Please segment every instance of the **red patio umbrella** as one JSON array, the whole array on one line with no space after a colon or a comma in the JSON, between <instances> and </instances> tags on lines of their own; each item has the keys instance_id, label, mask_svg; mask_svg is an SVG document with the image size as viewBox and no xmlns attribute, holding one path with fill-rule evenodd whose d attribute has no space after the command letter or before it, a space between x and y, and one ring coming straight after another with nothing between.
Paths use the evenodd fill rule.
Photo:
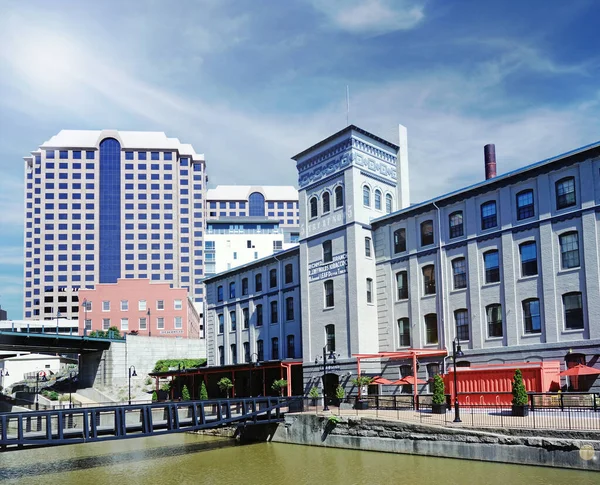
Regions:
<instances>
[{"instance_id":1,"label":"red patio umbrella","mask_svg":"<svg viewBox=\"0 0 600 485\"><path fill-rule=\"evenodd\" d=\"M393 382L380 376L377 376L373 378L370 384L374 384L389 385Z\"/></svg>"},{"instance_id":2,"label":"red patio umbrella","mask_svg":"<svg viewBox=\"0 0 600 485\"><path fill-rule=\"evenodd\" d=\"M572 376L593 375L600 375L600 369L598 369L581 364L577 365L558 374L561 376Z\"/></svg>"},{"instance_id":3,"label":"red patio umbrella","mask_svg":"<svg viewBox=\"0 0 600 485\"><path fill-rule=\"evenodd\" d=\"M407 376L399 380L393 382L392 385L414 385L415 381L415 380L414 376L410 375L412 376ZM417 384L425 384L428 382L427 381L420 379L417 378L416 381Z\"/></svg>"}]
</instances>

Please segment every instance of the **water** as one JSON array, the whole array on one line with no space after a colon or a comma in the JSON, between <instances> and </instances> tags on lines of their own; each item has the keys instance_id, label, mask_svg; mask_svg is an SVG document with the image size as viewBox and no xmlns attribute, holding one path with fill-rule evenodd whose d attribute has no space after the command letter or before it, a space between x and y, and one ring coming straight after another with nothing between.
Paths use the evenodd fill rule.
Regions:
<instances>
[{"instance_id":1,"label":"water","mask_svg":"<svg viewBox=\"0 0 600 485\"><path fill-rule=\"evenodd\" d=\"M309 485L416 484L424 483L469 485L476 484L504 485L508 484L547 485L560 484L597 485L600 481L599 473L414 456L270 443L235 445L231 440L185 434L19 451L0 454L0 484L91 484L96 485L121 484L125 485L146 484L170 485L175 484L236 485L271 484Z\"/></svg>"}]
</instances>

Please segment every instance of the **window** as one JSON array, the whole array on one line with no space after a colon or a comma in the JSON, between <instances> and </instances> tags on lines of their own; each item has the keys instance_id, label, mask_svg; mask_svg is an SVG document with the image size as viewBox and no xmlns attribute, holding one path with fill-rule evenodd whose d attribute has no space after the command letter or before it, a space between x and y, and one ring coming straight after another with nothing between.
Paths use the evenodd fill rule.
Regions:
<instances>
[{"instance_id":1,"label":"window","mask_svg":"<svg viewBox=\"0 0 600 485\"><path fill-rule=\"evenodd\" d=\"M147 307L146 302L146 300L139 300L138 303L138 310L141 311L146 311Z\"/></svg>"},{"instance_id":2,"label":"window","mask_svg":"<svg viewBox=\"0 0 600 485\"><path fill-rule=\"evenodd\" d=\"M538 274L537 262L537 256L536 241L530 241L520 245L521 267L521 276L524 277L529 276L533 276Z\"/></svg>"},{"instance_id":3,"label":"window","mask_svg":"<svg viewBox=\"0 0 600 485\"><path fill-rule=\"evenodd\" d=\"M224 348L223 346L219 346L218 348L219 360L219 365L223 366L224 364Z\"/></svg>"},{"instance_id":4,"label":"window","mask_svg":"<svg viewBox=\"0 0 600 485\"><path fill-rule=\"evenodd\" d=\"M365 256L370 258L371 256L371 238L369 237L365 237Z\"/></svg>"},{"instance_id":5,"label":"window","mask_svg":"<svg viewBox=\"0 0 600 485\"><path fill-rule=\"evenodd\" d=\"M140 319L139 317L139 329L142 330L146 330L147 328L147 321L145 317L141 317Z\"/></svg>"},{"instance_id":6,"label":"window","mask_svg":"<svg viewBox=\"0 0 600 485\"><path fill-rule=\"evenodd\" d=\"M264 340L261 339L257 340L257 360L260 361L264 361L264 346L263 341Z\"/></svg>"},{"instance_id":7,"label":"window","mask_svg":"<svg viewBox=\"0 0 600 485\"><path fill-rule=\"evenodd\" d=\"M497 250L491 250L484 253L483 258L484 256L485 278L485 283L494 283L500 281L499 262L499 254Z\"/></svg>"},{"instance_id":8,"label":"window","mask_svg":"<svg viewBox=\"0 0 600 485\"><path fill-rule=\"evenodd\" d=\"M335 352L336 348L335 333L335 325L331 324L325 326L326 344L326 351L329 352Z\"/></svg>"},{"instance_id":9,"label":"window","mask_svg":"<svg viewBox=\"0 0 600 485\"><path fill-rule=\"evenodd\" d=\"M322 196L322 213L326 213L330 212L330 195L328 191L325 191Z\"/></svg>"},{"instance_id":10,"label":"window","mask_svg":"<svg viewBox=\"0 0 600 485\"><path fill-rule=\"evenodd\" d=\"M382 205L382 201L381 197L382 195L380 190L378 189L376 189L374 193L374 197L375 207L376 210L381 210Z\"/></svg>"},{"instance_id":11,"label":"window","mask_svg":"<svg viewBox=\"0 0 600 485\"><path fill-rule=\"evenodd\" d=\"M174 328L177 329L182 329L182 318L181 316L177 316L175 317L174 318Z\"/></svg>"},{"instance_id":12,"label":"window","mask_svg":"<svg viewBox=\"0 0 600 485\"><path fill-rule=\"evenodd\" d=\"M397 320L398 328L399 341L398 343L399 347L410 347L411 343L410 340L410 326L408 318L401 318Z\"/></svg>"},{"instance_id":13,"label":"window","mask_svg":"<svg viewBox=\"0 0 600 485\"><path fill-rule=\"evenodd\" d=\"M278 305L276 300L274 300L270 302L270 324L274 324L278 322Z\"/></svg>"},{"instance_id":14,"label":"window","mask_svg":"<svg viewBox=\"0 0 600 485\"><path fill-rule=\"evenodd\" d=\"M230 347L231 357L231 361L232 365L236 365L238 363L237 358L237 345L235 344L231 344Z\"/></svg>"},{"instance_id":15,"label":"window","mask_svg":"<svg viewBox=\"0 0 600 485\"><path fill-rule=\"evenodd\" d=\"M465 341L469 341L469 328L468 313L466 309L461 309L454 312L456 327L456 334L459 340Z\"/></svg>"},{"instance_id":16,"label":"window","mask_svg":"<svg viewBox=\"0 0 600 485\"><path fill-rule=\"evenodd\" d=\"M488 201L488 202L481 204L481 229L483 230L492 228L497 226L497 214L496 201Z\"/></svg>"},{"instance_id":17,"label":"window","mask_svg":"<svg viewBox=\"0 0 600 485\"><path fill-rule=\"evenodd\" d=\"M367 303L372 303L373 301L373 281L371 278L367 278L366 281L366 293Z\"/></svg>"},{"instance_id":18,"label":"window","mask_svg":"<svg viewBox=\"0 0 600 485\"><path fill-rule=\"evenodd\" d=\"M541 333L541 325L540 308L539 299L530 299L522 301L525 329L525 333Z\"/></svg>"},{"instance_id":19,"label":"window","mask_svg":"<svg viewBox=\"0 0 600 485\"><path fill-rule=\"evenodd\" d=\"M265 217L265 201L264 197L261 193L255 192L250 195L248 199L249 203L249 216L254 216Z\"/></svg>"},{"instance_id":20,"label":"window","mask_svg":"<svg viewBox=\"0 0 600 485\"><path fill-rule=\"evenodd\" d=\"M529 218L534 216L533 190L524 190L526 191L519 192L516 197L517 203L517 219L520 220Z\"/></svg>"},{"instance_id":21,"label":"window","mask_svg":"<svg viewBox=\"0 0 600 485\"><path fill-rule=\"evenodd\" d=\"M248 329L249 327L249 310L247 307L242 309L243 319L243 327L244 329Z\"/></svg>"},{"instance_id":22,"label":"window","mask_svg":"<svg viewBox=\"0 0 600 485\"><path fill-rule=\"evenodd\" d=\"M462 289L467 287L466 262L465 258L457 258L452 261L453 274L454 284L454 289Z\"/></svg>"},{"instance_id":23,"label":"window","mask_svg":"<svg viewBox=\"0 0 600 485\"><path fill-rule=\"evenodd\" d=\"M324 283L325 302L325 306L326 308L330 308L334 306L334 297L333 284L333 280L326 280Z\"/></svg>"},{"instance_id":24,"label":"window","mask_svg":"<svg viewBox=\"0 0 600 485\"><path fill-rule=\"evenodd\" d=\"M229 315L230 317L230 331L234 332L235 331L237 326L236 313L235 311L231 311Z\"/></svg>"},{"instance_id":25,"label":"window","mask_svg":"<svg viewBox=\"0 0 600 485\"><path fill-rule=\"evenodd\" d=\"M128 306L128 300L121 300L120 305L121 311L128 311L129 307Z\"/></svg>"},{"instance_id":26,"label":"window","mask_svg":"<svg viewBox=\"0 0 600 485\"><path fill-rule=\"evenodd\" d=\"M569 207L576 205L575 181L574 177L566 177L556 182L555 186L556 188L556 202L557 210L563 209Z\"/></svg>"},{"instance_id":27,"label":"window","mask_svg":"<svg viewBox=\"0 0 600 485\"><path fill-rule=\"evenodd\" d=\"M286 299L286 320L293 320L294 318L294 301L293 297L289 297L287 298Z\"/></svg>"},{"instance_id":28,"label":"window","mask_svg":"<svg viewBox=\"0 0 600 485\"><path fill-rule=\"evenodd\" d=\"M273 288L277 286L277 269L271 269L269 272L270 289L271 288Z\"/></svg>"},{"instance_id":29,"label":"window","mask_svg":"<svg viewBox=\"0 0 600 485\"><path fill-rule=\"evenodd\" d=\"M386 194L386 213L390 214L393 210L393 199L391 194Z\"/></svg>"},{"instance_id":30,"label":"window","mask_svg":"<svg viewBox=\"0 0 600 485\"><path fill-rule=\"evenodd\" d=\"M164 300L157 300L157 310L164 310Z\"/></svg>"},{"instance_id":31,"label":"window","mask_svg":"<svg viewBox=\"0 0 600 485\"><path fill-rule=\"evenodd\" d=\"M279 338L275 337L271 339L272 346L271 349L271 359L276 360L280 359L279 358L279 346L278 339Z\"/></svg>"},{"instance_id":32,"label":"window","mask_svg":"<svg viewBox=\"0 0 600 485\"><path fill-rule=\"evenodd\" d=\"M421 245L424 246L430 245L434 243L433 228L433 220L428 220L421 223Z\"/></svg>"},{"instance_id":33,"label":"window","mask_svg":"<svg viewBox=\"0 0 600 485\"><path fill-rule=\"evenodd\" d=\"M424 294L427 295L436 294L435 275L435 270L434 265L427 265L422 268L424 288Z\"/></svg>"},{"instance_id":34,"label":"window","mask_svg":"<svg viewBox=\"0 0 600 485\"><path fill-rule=\"evenodd\" d=\"M562 269L566 269L580 267L578 236L578 232L570 232L565 234L560 235L559 239L560 245Z\"/></svg>"},{"instance_id":35,"label":"window","mask_svg":"<svg viewBox=\"0 0 600 485\"><path fill-rule=\"evenodd\" d=\"M371 192L369 187L367 186L363 186L363 204L368 207L370 207L371 203L370 201L371 197Z\"/></svg>"},{"instance_id":36,"label":"window","mask_svg":"<svg viewBox=\"0 0 600 485\"><path fill-rule=\"evenodd\" d=\"M317 197L312 197L309 202L310 210L310 218L316 218L318 215L318 202Z\"/></svg>"},{"instance_id":37,"label":"window","mask_svg":"<svg viewBox=\"0 0 600 485\"><path fill-rule=\"evenodd\" d=\"M292 359L296 358L295 357L295 339L294 335L288 335L287 338L287 358Z\"/></svg>"},{"instance_id":38,"label":"window","mask_svg":"<svg viewBox=\"0 0 600 485\"><path fill-rule=\"evenodd\" d=\"M488 333L489 337L503 337L502 314L501 304L493 304L486 307L486 312L488 329Z\"/></svg>"},{"instance_id":39,"label":"window","mask_svg":"<svg viewBox=\"0 0 600 485\"><path fill-rule=\"evenodd\" d=\"M174 309L177 310L182 310L183 306L182 305L182 300L178 299L175 299L174 302Z\"/></svg>"},{"instance_id":40,"label":"window","mask_svg":"<svg viewBox=\"0 0 600 485\"><path fill-rule=\"evenodd\" d=\"M285 267L285 283L288 284L292 283L293 281L293 265L291 264L287 264Z\"/></svg>"},{"instance_id":41,"label":"window","mask_svg":"<svg viewBox=\"0 0 600 485\"><path fill-rule=\"evenodd\" d=\"M262 326L263 324L263 306L262 304L258 304L255 309L256 319L256 326Z\"/></svg>"},{"instance_id":42,"label":"window","mask_svg":"<svg viewBox=\"0 0 600 485\"><path fill-rule=\"evenodd\" d=\"M571 292L563 295L563 303L565 315L565 329L569 330L580 329L584 328L582 300L582 294L579 292Z\"/></svg>"},{"instance_id":43,"label":"window","mask_svg":"<svg viewBox=\"0 0 600 485\"><path fill-rule=\"evenodd\" d=\"M454 238L458 237L463 236L464 232L463 215L462 211L456 211L449 216L449 232L450 238Z\"/></svg>"},{"instance_id":44,"label":"window","mask_svg":"<svg viewBox=\"0 0 600 485\"><path fill-rule=\"evenodd\" d=\"M243 342L243 349L244 361L247 363L251 362L250 361L250 351L249 342Z\"/></svg>"},{"instance_id":45,"label":"window","mask_svg":"<svg viewBox=\"0 0 600 485\"><path fill-rule=\"evenodd\" d=\"M110 311L110 301L103 301L102 304L102 311Z\"/></svg>"},{"instance_id":46,"label":"window","mask_svg":"<svg viewBox=\"0 0 600 485\"><path fill-rule=\"evenodd\" d=\"M220 334L224 333L224 316L223 314L219 314L218 317L218 333Z\"/></svg>"},{"instance_id":47,"label":"window","mask_svg":"<svg viewBox=\"0 0 600 485\"><path fill-rule=\"evenodd\" d=\"M255 275L255 292L259 292L262 291L262 273L259 273Z\"/></svg>"},{"instance_id":48,"label":"window","mask_svg":"<svg viewBox=\"0 0 600 485\"><path fill-rule=\"evenodd\" d=\"M242 281L242 296L248 295L249 290L248 287L248 278L243 278Z\"/></svg>"},{"instance_id":49,"label":"window","mask_svg":"<svg viewBox=\"0 0 600 485\"><path fill-rule=\"evenodd\" d=\"M323 263L327 263L332 261L332 242L331 240L327 240L322 243L323 255Z\"/></svg>"},{"instance_id":50,"label":"window","mask_svg":"<svg viewBox=\"0 0 600 485\"><path fill-rule=\"evenodd\" d=\"M104 318L102 319L103 325L103 330L107 330L109 329L111 325L110 324L110 319L108 318Z\"/></svg>"},{"instance_id":51,"label":"window","mask_svg":"<svg viewBox=\"0 0 600 485\"><path fill-rule=\"evenodd\" d=\"M160 329L164 329L164 317L158 317L157 320L157 328Z\"/></svg>"},{"instance_id":52,"label":"window","mask_svg":"<svg viewBox=\"0 0 600 485\"><path fill-rule=\"evenodd\" d=\"M229 297L230 299L235 298L235 282L230 282L229 285Z\"/></svg>"},{"instance_id":53,"label":"window","mask_svg":"<svg viewBox=\"0 0 600 485\"><path fill-rule=\"evenodd\" d=\"M217 300L218 302L222 302L223 300L223 288L222 286L218 286L217 289Z\"/></svg>"},{"instance_id":54,"label":"window","mask_svg":"<svg viewBox=\"0 0 600 485\"><path fill-rule=\"evenodd\" d=\"M438 344L438 337L437 314L428 314L424 316L425 320L426 340L426 344Z\"/></svg>"},{"instance_id":55,"label":"window","mask_svg":"<svg viewBox=\"0 0 600 485\"><path fill-rule=\"evenodd\" d=\"M397 230L393 232L394 242L394 253L398 253L406 251L406 229L402 228Z\"/></svg>"},{"instance_id":56,"label":"window","mask_svg":"<svg viewBox=\"0 0 600 485\"><path fill-rule=\"evenodd\" d=\"M339 208L343 206L343 198L344 200L343 191L343 187L338 185L335 189L335 205L336 209Z\"/></svg>"},{"instance_id":57,"label":"window","mask_svg":"<svg viewBox=\"0 0 600 485\"><path fill-rule=\"evenodd\" d=\"M408 294L409 294L408 290L407 271L401 271L396 274L397 288L397 299L400 300L408 299Z\"/></svg>"}]
</instances>

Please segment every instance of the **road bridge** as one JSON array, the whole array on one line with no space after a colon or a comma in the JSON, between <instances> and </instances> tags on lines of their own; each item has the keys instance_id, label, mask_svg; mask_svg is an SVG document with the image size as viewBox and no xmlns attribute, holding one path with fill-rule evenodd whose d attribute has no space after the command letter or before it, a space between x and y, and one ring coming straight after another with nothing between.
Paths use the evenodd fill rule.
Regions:
<instances>
[{"instance_id":1,"label":"road bridge","mask_svg":"<svg viewBox=\"0 0 600 485\"><path fill-rule=\"evenodd\" d=\"M18 331L12 330L0 330L0 351L17 351L37 353L71 353L83 354L101 351L109 349L112 343L126 343L123 338L113 339L55 333L51 332L40 332Z\"/></svg>"}]
</instances>

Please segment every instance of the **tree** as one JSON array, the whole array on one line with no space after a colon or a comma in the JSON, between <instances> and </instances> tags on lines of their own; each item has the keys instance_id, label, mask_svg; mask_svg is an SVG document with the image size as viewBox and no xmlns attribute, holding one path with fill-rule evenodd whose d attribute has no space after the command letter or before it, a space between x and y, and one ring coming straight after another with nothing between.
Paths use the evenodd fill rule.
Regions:
<instances>
[{"instance_id":1,"label":"tree","mask_svg":"<svg viewBox=\"0 0 600 485\"><path fill-rule=\"evenodd\" d=\"M444 383L442 377L439 375L434 375L433 390L432 404L443 404L446 402L445 389Z\"/></svg>"},{"instance_id":2,"label":"tree","mask_svg":"<svg viewBox=\"0 0 600 485\"><path fill-rule=\"evenodd\" d=\"M366 392L366 386L367 386L371 383L373 379L372 378L367 376L360 375L355 378L352 379L351 382L358 387L359 393L359 398L362 397L363 392Z\"/></svg>"},{"instance_id":3,"label":"tree","mask_svg":"<svg viewBox=\"0 0 600 485\"><path fill-rule=\"evenodd\" d=\"M227 398L229 398L229 392L232 387L233 389L233 384L231 380L226 377L224 377L219 380L217 384L221 391L225 391L226 393Z\"/></svg>"},{"instance_id":4,"label":"tree","mask_svg":"<svg viewBox=\"0 0 600 485\"><path fill-rule=\"evenodd\" d=\"M279 379L274 381L271 387L274 390L281 396L283 395L283 391L287 388L288 382L287 380L283 379Z\"/></svg>"},{"instance_id":5,"label":"tree","mask_svg":"<svg viewBox=\"0 0 600 485\"><path fill-rule=\"evenodd\" d=\"M182 400L186 401L190 400L190 394L187 385L184 385L182 389Z\"/></svg>"},{"instance_id":6,"label":"tree","mask_svg":"<svg viewBox=\"0 0 600 485\"><path fill-rule=\"evenodd\" d=\"M157 392L155 391L153 391L152 396L152 402L157 402L158 400Z\"/></svg>"},{"instance_id":7,"label":"tree","mask_svg":"<svg viewBox=\"0 0 600 485\"><path fill-rule=\"evenodd\" d=\"M343 400L345 396L345 392L344 388L340 385L338 385L336 389L336 398L342 400Z\"/></svg>"},{"instance_id":8,"label":"tree","mask_svg":"<svg viewBox=\"0 0 600 485\"><path fill-rule=\"evenodd\" d=\"M200 388L199 397L199 399L202 400L208 400L208 394L205 383L203 381Z\"/></svg>"},{"instance_id":9,"label":"tree","mask_svg":"<svg viewBox=\"0 0 600 485\"><path fill-rule=\"evenodd\" d=\"M523 406L528 404L528 397L525 386L523 380L522 373L520 369L516 369L514 375L512 386L512 396L513 394L512 404L516 406Z\"/></svg>"}]
</instances>

